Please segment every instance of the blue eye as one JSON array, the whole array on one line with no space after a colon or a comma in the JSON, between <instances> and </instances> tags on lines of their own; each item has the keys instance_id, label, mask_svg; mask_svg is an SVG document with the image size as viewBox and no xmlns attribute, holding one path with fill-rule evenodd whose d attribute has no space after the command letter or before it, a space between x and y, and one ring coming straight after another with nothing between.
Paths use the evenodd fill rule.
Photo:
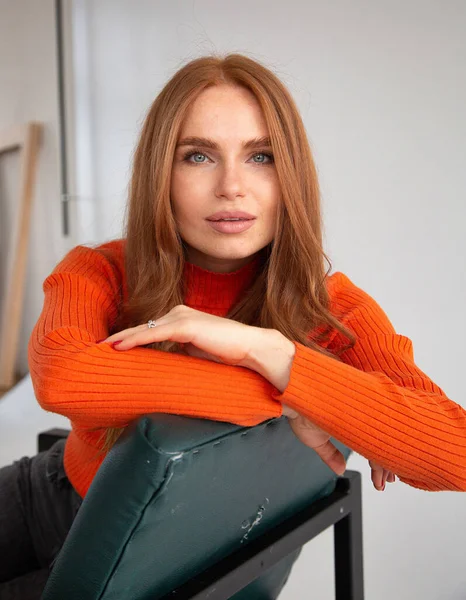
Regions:
<instances>
[{"instance_id":1,"label":"blue eye","mask_svg":"<svg viewBox=\"0 0 466 600\"><path fill-rule=\"evenodd\" d=\"M194 157L198 157L200 156L206 158L206 154L205 156L203 153L195 151L196 152L190 152L185 155L185 160L192 162L189 159L194 156ZM194 162L198 164L201 164L206 161L200 161L194 160Z\"/></svg>"},{"instance_id":2,"label":"blue eye","mask_svg":"<svg viewBox=\"0 0 466 600\"><path fill-rule=\"evenodd\" d=\"M193 161L192 162L191 157L202 157L207 158L207 157L203 152L194 149L187 152L183 155L183 161L193 164L204 164L205 160L199 161L195 160Z\"/></svg>"},{"instance_id":3,"label":"blue eye","mask_svg":"<svg viewBox=\"0 0 466 600\"><path fill-rule=\"evenodd\" d=\"M265 157L269 159L269 162L273 162L273 155L266 153L258 153L254 155L254 159L255 158L258 156L260 156ZM266 162L262 161L261 161L257 164L267 164Z\"/></svg>"}]
</instances>

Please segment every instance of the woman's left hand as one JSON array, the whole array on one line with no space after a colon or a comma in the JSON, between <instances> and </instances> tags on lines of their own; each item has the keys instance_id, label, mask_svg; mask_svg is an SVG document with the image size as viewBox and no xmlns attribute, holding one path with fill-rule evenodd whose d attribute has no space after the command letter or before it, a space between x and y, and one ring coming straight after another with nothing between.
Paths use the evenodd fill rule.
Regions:
<instances>
[{"instance_id":1,"label":"woman's left hand","mask_svg":"<svg viewBox=\"0 0 466 600\"><path fill-rule=\"evenodd\" d=\"M169 340L183 344L185 352L191 356L208 359L213 361L230 365L252 368L253 364L251 360L255 349L267 343L267 336L271 330L248 325L229 319L216 316L182 305L177 305L165 315L155 321L156 326L150 329L147 323L118 332L105 339L101 343L110 343L121 342L113 348L123 351L156 342Z\"/></svg>"},{"instance_id":2,"label":"woman's left hand","mask_svg":"<svg viewBox=\"0 0 466 600\"><path fill-rule=\"evenodd\" d=\"M343 475L346 469L346 461L344 456L341 452L330 440L330 435L321 428L304 416L298 413L289 407L284 405L283 408L283 414L287 416L291 428L295 435L302 443L315 450L325 464L333 470L338 475Z\"/></svg>"},{"instance_id":3,"label":"woman's left hand","mask_svg":"<svg viewBox=\"0 0 466 600\"><path fill-rule=\"evenodd\" d=\"M371 479L375 488L379 491L384 491L386 482L392 483L396 481L396 477L395 474L379 465L373 461L369 459L369 465L371 468Z\"/></svg>"}]
</instances>

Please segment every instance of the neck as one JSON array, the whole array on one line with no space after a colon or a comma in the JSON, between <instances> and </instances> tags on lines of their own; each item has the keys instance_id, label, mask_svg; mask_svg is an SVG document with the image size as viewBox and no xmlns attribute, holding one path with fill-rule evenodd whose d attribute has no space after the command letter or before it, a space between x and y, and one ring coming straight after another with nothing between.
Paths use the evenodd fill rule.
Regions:
<instances>
[{"instance_id":1,"label":"neck","mask_svg":"<svg viewBox=\"0 0 466 600\"><path fill-rule=\"evenodd\" d=\"M185 293L185 304L195 309L213 313L223 317L253 283L258 271L261 267L261 259L257 255L254 259L235 271L221 273L205 269L190 262L185 262L184 271Z\"/></svg>"}]
</instances>

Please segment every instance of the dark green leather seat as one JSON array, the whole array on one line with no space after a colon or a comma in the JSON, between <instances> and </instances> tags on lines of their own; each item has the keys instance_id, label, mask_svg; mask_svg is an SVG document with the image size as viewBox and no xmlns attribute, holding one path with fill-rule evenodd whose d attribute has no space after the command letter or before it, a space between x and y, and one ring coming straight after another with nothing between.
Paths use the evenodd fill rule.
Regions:
<instances>
[{"instance_id":1,"label":"dark green leather seat","mask_svg":"<svg viewBox=\"0 0 466 600\"><path fill-rule=\"evenodd\" d=\"M157 600L219 560L248 544L279 523L333 491L338 478L321 460L314 451L302 444L293 434L285 417L270 420L250 429L226 423L162 414L145 416L128 429L109 453L90 488L55 564L43 595L43 600ZM269 600L277 598L300 551L287 556L254 581L232 596L235 600ZM351 451L333 439L347 459Z\"/></svg>"}]
</instances>

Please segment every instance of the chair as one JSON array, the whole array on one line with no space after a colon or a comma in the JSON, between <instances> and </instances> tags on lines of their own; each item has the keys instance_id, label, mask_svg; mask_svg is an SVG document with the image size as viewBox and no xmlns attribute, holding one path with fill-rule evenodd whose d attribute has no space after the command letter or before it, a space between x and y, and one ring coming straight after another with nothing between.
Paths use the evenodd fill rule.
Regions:
<instances>
[{"instance_id":1,"label":"chair","mask_svg":"<svg viewBox=\"0 0 466 600\"><path fill-rule=\"evenodd\" d=\"M41 600L224 600L271 600L278 597L304 544L330 526L334 527L336 600L363 600L361 473L347 470L343 477L337 477L314 452L295 437L285 417L272 419L253 427L241 427L233 424L164 414L144 416L128 428L106 457L85 498L51 572ZM38 436L41 451L65 432L52 430ZM339 442L332 440L348 459L351 451ZM302 597L313 598L311 590Z\"/></svg>"}]
</instances>

